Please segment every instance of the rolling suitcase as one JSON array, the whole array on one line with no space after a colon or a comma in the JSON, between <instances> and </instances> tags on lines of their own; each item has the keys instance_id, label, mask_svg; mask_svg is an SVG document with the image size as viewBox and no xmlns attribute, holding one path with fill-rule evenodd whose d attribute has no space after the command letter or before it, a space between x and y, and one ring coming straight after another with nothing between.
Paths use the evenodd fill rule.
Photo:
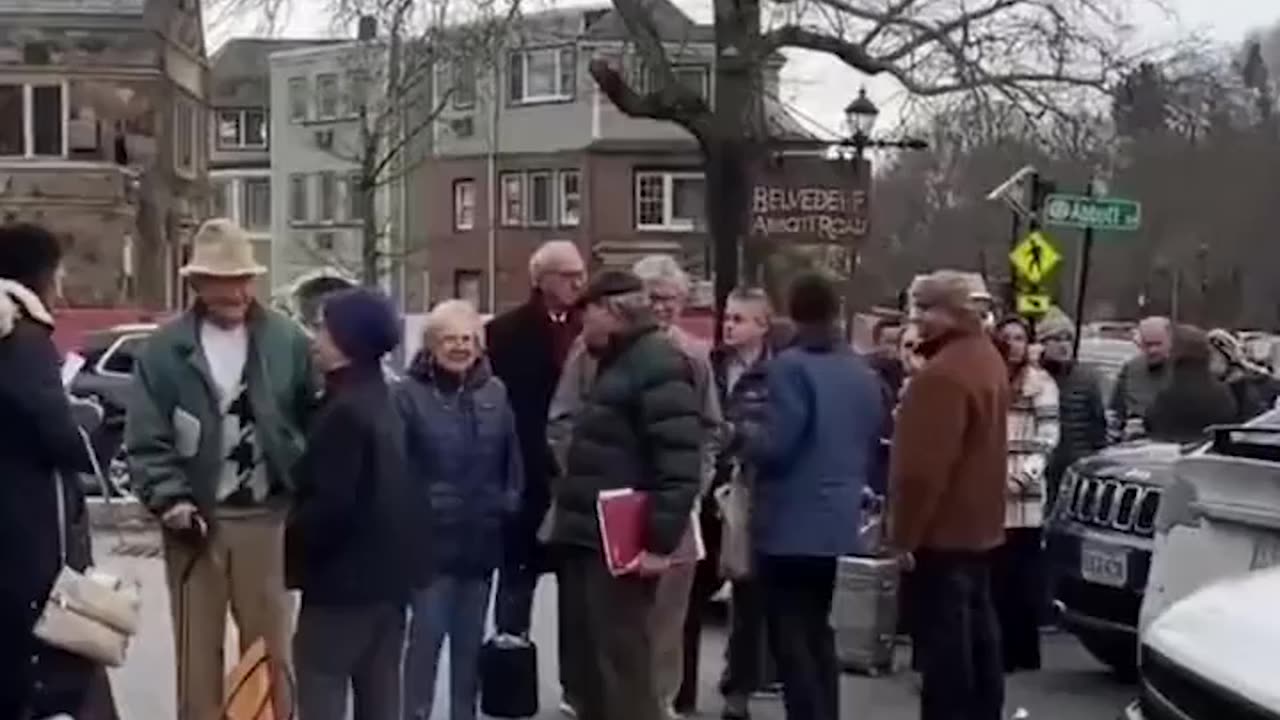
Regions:
<instances>
[{"instance_id":1,"label":"rolling suitcase","mask_svg":"<svg viewBox=\"0 0 1280 720\"><path fill-rule=\"evenodd\" d=\"M537 715L539 711L537 653L537 647L527 638L508 635L499 635L487 641L482 649L480 660L480 674L481 710L487 716L497 718L529 718Z\"/></svg>"},{"instance_id":2,"label":"rolling suitcase","mask_svg":"<svg viewBox=\"0 0 1280 720\"><path fill-rule=\"evenodd\" d=\"M832 610L832 624L834 629L837 660L843 669L874 676L893 671L894 654L898 608L899 562L894 558L847 556L839 558Z\"/></svg>"}]
</instances>

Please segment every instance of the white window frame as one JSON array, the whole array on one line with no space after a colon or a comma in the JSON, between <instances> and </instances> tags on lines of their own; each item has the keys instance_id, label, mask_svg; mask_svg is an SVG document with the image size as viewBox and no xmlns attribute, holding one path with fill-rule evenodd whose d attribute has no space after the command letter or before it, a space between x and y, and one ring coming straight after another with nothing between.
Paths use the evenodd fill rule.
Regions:
<instances>
[{"instance_id":1,"label":"white window frame","mask_svg":"<svg viewBox=\"0 0 1280 720\"><path fill-rule=\"evenodd\" d=\"M334 71L333 73L318 73L315 78L315 114L317 119L324 120L330 120L339 118L342 111L342 92L340 75ZM325 99L321 93L321 81L332 77L333 83L333 103L332 112L326 112Z\"/></svg>"},{"instance_id":2,"label":"white window frame","mask_svg":"<svg viewBox=\"0 0 1280 720\"><path fill-rule=\"evenodd\" d=\"M244 108L221 108L216 110L215 127L215 139L219 150L264 150L268 148L269 142L269 118L266 109ZM247 142L247 119L250 114L262 115L263 124L263 140L260 144ZM234 115L237 119L237 136L234 142L224 142L221 131L221 126L223 115Z\"/></svg>"},{"instance_id":3,"label":"white window frame","mask_svg":"<svg viewBox=\"0 0 1280 720\"><path fill-rule=\"evenodd\" d=\"M235 182L237 196L236 217L236 222L248 232L253 233L266 233L270 232L272 217L272 188L270 175L245 176L238 178ZM266 190L265 217L265 222L261 224L253 224L249 208L250 188L256 183L265 183Z\"/></svg>"},{"instance_id":4,"label":"white window frame","mask_svg":"<svg viewBox=\"0 0 1280 720\"><path fill-rule=\"evenodd\" d=\"M360 196L360 183L362 175L359 171L346 173L342 184L345 190L345 198L344 209L345 219L351 222L357 222L362 220L362 205Z\"/></svg>"},{"instance_id":5,"label":"white window frame","mask_svg":"<svg viewBox=\"0 0 1280 720\"><path fill-rule=\"evenodd\" d=\"M310 98L310 84L307 76L293 76L288 79L287 84L288 103L291 123L303 123L309 119L311 107ZM296 98L294 93L296 88L300 88L300 96ZM294 100L301 100L300 108Z\"/></svg>"},{"instance_id":6,"label":"white window frame","mask_svg":"<svg viewBox=\"0 0 1280 720\"><path fill-rule=\"evenodd\" d=\"M470 178L461 178L453 181L453 230L458 231L469 231L474 229L476 212L476 182Z\"/></svg>"},{"instance_id":7,"label":"white window frame","mask_svg":"<svg viewBox=\"0 0 1280 720\"><path fill-rule=\"evenodd\" d=\"M554 172L547 170L538 170L525 173L524 185L525 197L524 210L526 225L530 227L547 227L553 223L557 210L555 176ZM534 202L534 191L535 179L544 180L547 194L545 206L547 212L544 218L533 218Z\"/></svg>"},{"instance_id":8,"label":"white window frame","mask_svg":"<svg viewBox=\"0 0 1280 720\"><path fill-rule=\"evenodd\" d=\"M338 173L331 171L322 171L316 174L317 180L317 210L316 217L319 222L332 224L337 221L339 215L340 195L338 186L339 182Z\"/></svg>"},{"instance_id":9,"label":"white window frame","mask_svg":"<svg viewBox=\"0 0 1280 720\"><path fill-rule=\"evenodd\" d=\"M504 227L523 227L526 223L528 214L525 175L521 172L507 172L499 174L500 221ZM509 212L507 184L512 179L519 185L516 195L519 199L520 205L520 217L512 217Z\"/></svg>"},{"instance_id":10,"label":"white window frame","mask_svg":"<svg viewBox=\"0 0 1280 720\"><path fill-rule=\"evenodd\" d=\"M571 101L575 97L577 82L576 74L578 61L577 49L571 45L556 45L516 50L511 51L513 57L520 57L521 87L521 97L512 97L510 78L507 84L508 101L516 105ZM531 95L529 89L529 58L531 54L549 52L554 54L555 89L551 94ZM572 58L574 76L572 82L566 88L564 62L566 54ZM506 70L511 73L513 63L509 59Z\"/></svg>"},{"instance_id":11,"label":"white window frame","mask_svg":"<svg viewBox=\"0 0 1280 720\"><path fill-rule=\"evenodd\" d=\"M582 213L582 187L581 172L575 168L568 170L560 170L557 174L556 186L557 204L557 224L561 227L576 227L580 225ZM573 178L575 182L575 190L571 193L567 190L566 182L569 178ZM577 209L571 212L569 206L569 196L575 197L577 204Z\"/></svg>"},{"instance_id":12,"label":"white window frame","mask_svg":"<svg viewBox=\"0 0 1280 720\"><path fill-rule=\"evenodd\" d=\"M0 156L1 157L19 157L29 159L64 159L68 157L69 151L70 98L67 80L9 79L0 77L0 84L20 87L22 91L23 105L23 153L19 155ZM62 125L60 154L35 154L34 88L38 87L56 87L60 87L61 101L61 125Z\"/></svg>"},{"instance_id":13,"label":"white window frame","mask_svg":"<svg viewBox=\"0 0 1280 720\"><path fill-rule=\"evenodd\" d=\"M673 217L674 209L674 185L677 180L701 180L704 184L704 192L706 180L703 173L687 171L637 171L633 177L633 211L636 230L654 231L689 232L695 230L695 221ZM662 194L663 217L661 223L642 223L640 210L642 179L651 179L660 178L662 182Z\"/></svg>"},{"instance_id":14,"label":"white window frame","mask_svg":"<svg viewBox=\"0 0 1280 720\"><path fill-rule=\"evenodd\" d=\"M310 221L309 205L310 205L308 176L304 173L291 173L289 177L289 182L287 204L289 223L294 224L304 224ZM301 203L297 202L298 196L294 190L300 185L301 189Z\"/></svg>"}]
</instances>

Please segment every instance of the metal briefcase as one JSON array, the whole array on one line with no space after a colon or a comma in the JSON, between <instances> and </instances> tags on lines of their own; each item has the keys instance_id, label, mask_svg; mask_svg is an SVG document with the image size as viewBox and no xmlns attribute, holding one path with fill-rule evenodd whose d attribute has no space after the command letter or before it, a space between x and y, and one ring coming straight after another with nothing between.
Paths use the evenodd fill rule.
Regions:
<instances>
[{"instance_id":1,"label":"metal briefcase","mask_svg":"<svg viewBox=\"0 0 1280 720\"><path fill-rule=\"evenodd\" d=\"M844 669L875 676L893 671L893 664L898 608L899 564L896 559L872 557L847 556L839 558L833 601L832 613L837 659Z\"/></svg>"}]
</instances>

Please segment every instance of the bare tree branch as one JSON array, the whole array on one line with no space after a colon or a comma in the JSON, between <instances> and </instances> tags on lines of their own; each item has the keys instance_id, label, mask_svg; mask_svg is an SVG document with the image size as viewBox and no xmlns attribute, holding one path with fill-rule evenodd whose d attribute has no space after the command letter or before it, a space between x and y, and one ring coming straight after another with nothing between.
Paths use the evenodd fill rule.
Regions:
<instances>
[{"instance_id":1,"label":"bare tree branch","mask_svg":"<svg viewBox=\"0 0 1280 720\"><path fill-rule=\"evenodd\" d=\"M599 88L619 110L632 117L670 121L682 126L701 141L706 140L710 131L711 112L706 103L697 95L678 83L674 82L648 94L640 94L629 85L621 72L604 59L598 58L591 61L589 71Z\"/></svg>"}]
</instances>

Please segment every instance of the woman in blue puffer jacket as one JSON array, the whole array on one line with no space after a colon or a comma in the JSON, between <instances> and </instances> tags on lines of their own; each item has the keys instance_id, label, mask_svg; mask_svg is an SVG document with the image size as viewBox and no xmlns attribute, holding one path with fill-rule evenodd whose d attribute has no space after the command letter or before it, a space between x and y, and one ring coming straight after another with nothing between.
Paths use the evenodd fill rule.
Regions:
<instances>
[{"instance_id":1,"label":"woman in blue puffer jacket","mask_svg":"<svg viewBox=\"0 0 1280 720\"><path fill-rule=\"evenodd\" d=\"M411 719L431 717L440 647L446 635L450 638L451 700L450 717L454 720L473 720L476 710L478 658L482 644L492 577L501 560L504 525L513 519L519 507L523 478L520 449L505 386L491 371L482 354L482 321L471 304L456 300L440 303L425 319L424 348L397 389L397 404L405 420L410 475L424 490L429 500L430 546L423 549L423 561L431 564L431 581L415 595L405 671L405 717Z\"/></svg>"}]
</instances>

